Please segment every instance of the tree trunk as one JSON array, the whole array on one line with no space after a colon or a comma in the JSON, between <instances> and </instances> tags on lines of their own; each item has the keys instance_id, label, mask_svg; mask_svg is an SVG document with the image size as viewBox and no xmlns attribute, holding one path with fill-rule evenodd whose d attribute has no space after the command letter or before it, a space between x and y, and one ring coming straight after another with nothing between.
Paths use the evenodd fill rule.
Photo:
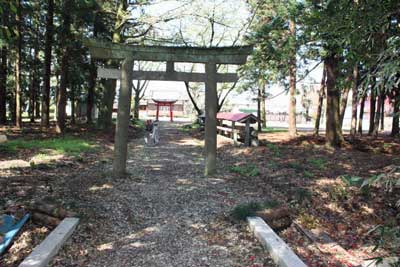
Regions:
<instances>
[{"instance_id":1,"label":"tree trunk","mask_svg":"<svg viewBox=\"0 0 400 267\"><path fill-rule=\"evenodd\" d=\"M76 122L76 106L75 91L75 87L73 87L71 86L70 100L71 104L71 123L73 126Z\"/></svg>"},{"instance_id":2,"label":"tree trunk","mask_svg":"<svg viewBox=\"0 0 400 267\"><path fill-rule=\"evenodd\" d=\"M340 112L340 125L341 129L343 127L343 123L346 109L348 100L349 90L350 92L350 87L348 86L346 86L341 97Z\"/></svg>"},{"instance_id":3,"label":"tree trunk","mask_svg":"<svg viewBox=\"0 0 400 267\"><path fill-rule=\"evenodd\" d=\"M296 121L296 97L295 99L296 93L296 48L294 47L291 49L293 50L291 56L289 64L289 119L289 137L293 137L297 136ZM295 39L296 37L296 27L295 23L293 19L290 19L289 24L289 28L291 37Z\"/></svg>"},{"instance_id":4,"label":"tree trunk","mask_svg":"<svg viewBox=\"0 0 400 267\"><path fill-rule=\"evenodd\" d=\"M93 120L92 116L94 104L95 90L96 86L97 72L96 65L94 60L92 57L90 64L89 81L87 99L87 108L86 112L87 122L89 124L93 124ZM94 15L93 26L93 38L97 38L98 29L100 21L99 21L98 17L95 13Z\"/></svg>"},{"instance_id":5,"label":"tree trunk","mask_svg":"<svg viewBox=\"0 0 400 267\"><path fill-rule=\"evenodd\" d=\"M8 51L6 46L3 46L0 51L1 55L0 74L0 124L6 124L7 120L6 113L6 109L7 87L7 69ZM1 17L2 23L3 26L8 25L8 12L7 8L4 8L3 13Z\"/></svg>"},{"instance_id":6,"label":"tree trunk","mask_svg":"<svg viewBox=\"0 0 400 267\"><path fill-rule=\"evenodd\" d=\"M395 90L393 106L393 116L392 127L391 136L396 137L394 136L398 136L400 132L399 129L400 103L400 88L396 88Z\"/></svg>"},{"instance_id":7,"label":"tree trunk","mask_svg":"<svg viewBox=\"0 0 400 267\"><path fill-rule=\"evenodd\" d=\"M378 97L376 105L375 118L373 128L372 135L376 137L378 135L380 119L381 109L381 105L383 98L382 94L379 94ZM383 88L382 89L383 91Z\"/></svg>"},{"instance_id":8,"label":"tree trunk","mask_svg":"<svg viewBox=\"0 0 400 267\"><path fill-rule=\"evenodd\" d=\"M385 106L385 102L386 96L384 95L382 95L381 107L381 111L380 116L381 116L380 121L380 126L381 124L380 130L383 131L384 131L384 121L385 109L384 111Z\"/></svg>"},{"instance_id":9,"label":"tree trunk","mask_svg":"<svg viewBox=\"0 0 400 267\"><path fill-rule=\"evenodd\" d=\"M319 135L320 122L322 113L323 103L325 97L326 83L326 68L324 65L323 69L323 73L320 86L318 101L317 111L315 121L314 131L314 135L317 136Z\"/></svg>"},{"instance_id":10,"label":"tree trunk","mask_svg":"<svg viewBox=\"0 0 400 267\"><path fill-rule=\"evenodd\" d=\"M369 128L368 135L371 135L374 131L375 112L376 106L376 95L374 86L371 87L370 102L370 113L369 124Z\"/></svg>"},{"instance_id":11,"label":"tree trunk","mask_svg":"<svg viewBox=\"0 0 400 267\"><path fill-rule=\"evenodd\" d=\"M261 91L260 98L261 96L260 102L260 106L261 112L260 110L261 115L260 120L261 118L262 127L265 128L267 127L266 122L266 93L265 95L266 82L268 82L264 79L266 78L262 78L262 82L260 86L260 93Z\"/></svg>"},{"instance_id":12,"label":"tree trunk","mask_svg":"<svg viewBox=\"0 0 400 267\"><path fill-rule=\"evenodd\" d=\"M107 131L111 131L112 121L113 105L115 97L116 91L116 80L109 80L105 82L104 92L102 101L102 106L103 112L99 112L99 125L103 130ZM117 13L115 19L114 28L112 34L112 42L119 43L123 42L121 35L122 28L124 21L125 13L128 7L127 1L123 0L118 0L118 6ZM107 62L107 66L114 67L118 67L120 64L111 60Z\"/></svg>"},{"instance_id":13,"label":"tree trunk","mask_svg":"<svg viewBox=\"0 0 400 267\"><path fill-rule=\"evenodd\" d=\"M363 128L362 130L363 124L363 120L365 104L366 99L367 95L366 92L364 92L361 100L360 107L359 117L358 126L358 132L361 136L363 133Z\"/></svg>"},{"instance_id":14,"label":"tree trunk","mask_svg":"<svg viewBox=\"0 0 400 267\"><path fill-rule=\"evenodd\" d=\"M198 116L202 115L202 111L201 110L198 106L193 96L190 91L190 89L189 82L184 82L186 90L190 100L193 105L193 106L195 109Z\"/></svg>"},{"instance_id":15,"label":"tree trunk","mask_svg":"<svg viewBox=\"0 0 400 267\"><path fill-rule=\"evenodd\" d=\"M132 90L132 80L133 64L133 60L128 58L123 61L121 69L122 72L121 77L121 84L118 102L118 108L117 123L115 137L114 154L113 171L115 176L118 177L124 176L126 172L127 149L128 137L128 133L130 117L130 106Z\"/></svg>"},{"instance_id":16,"label":"tree trunk","mask_svg":"<svg viewBox=\"0 0 400 267\"><path fill-rule=\"evenodd\" d=\"M134 104L134 119L137 120L139 119L139 114L140 98L140 91L138 90L135 91Z\"/></svg>"},{"instance_id":17,"label":"tree trunk","mask_svg":"<svg viewBox=\"0 0 400 267\"><path fill-rule=\"evenodd\" d=\"M34 70L30 75L31 82L29 92L29 108L28 112L29 114L30 122L34 122L35 118L34 116L34 112L35 106L34 108L35 102L35 90L34 86L35 88L34 82L35 84L34 78L35 80L34 74Z\"/></svg>"},{"instance_id":18,"label":"tree trunk","mask_svg":"<svg viewBox=\"0 0 400 267\"><path fill-rule=\"evenodd\" d=\"M351 125L350 134L352 138L354 138L356 133L357 121L357 117L358 97L358 74L359 74L357 65L355 65L353 69L352 88L352 110Z\"/></svg>"},{"instance_id":19,"label":"tree trunk","mask_svg":"<svg viewBox=\"0 0 400 267\"><path fill-rule=\"evenodd\" d=\"M35 118L38 119L39 119L41 115L40 112L41 111L40 108L40 88L38 83L37 91L36 91L37 93L35 99Z\"/></svg>"},{"instance_id":20,"label":"tree trunk","mask_svg":"<svg viewBox=\"0 0 400 267\"><path fill-rule=\"evenodd\" d=\"M344 140L342 135L342 131L340 125L340 92L336 85L336 80L338 76L338 59L335 55L331 55L325 59L325 63L327 74L327 79L326 83L327 91L327 96L326 119L326 140L328 145L334 147L340 147Z\"/></svg>"},{"instance_id":21,"label":"tree trunk","mask_svg":"<svg viewBox=\"0 0 400 267\"><path fill-rule=\"evenodd\" d=\"M90 59L92 60L90 64L90 72L88 89L87 100L87 107L86 111L87 123L89 124L93 123L92 112L93 112L94 100L94 96L96 83L97 73L96 67L94 62L93 60L95 59Z\"/></svg>"},{"instance_id":22,"label":"tree trunk","mask_svg":"<svg viewBox=\"0 0 400 267\"><path fill-rule=\"evenodd\" d=\"M62 24L63 22L62 29L63 29L62 33L62 37L61 43L64 45L62 53L61 66L60 84L58 93L57 102L57 112L56 133L64 133L65 129L66 113L67 91L68 77L69 52L69 48L68 39L70 35L70 27L71 23L70 10L72 3L73 5L73 0L64 0L63 14Z\"/></svg>"},{"instance_id":23,"label":"tree trunk","mask_svg":"<svg viewBox=\"0 0 400 267\"><path fill-rule=\"evenodd\" d=\"M51 63L53 35L53 26L54 4L54 0L47 0L47 11L46 28L45 41L45 45L44 56L45 54L44 63L43 89L42 95L41 126L48 128L49 124L50 96L50 89L51 67Z\"/></svg>"},{"instance_id":24,"label":"tree trunk","mask_svg":"<svg viewBox=\"0 0 400 267\"><path fill-rule=\"evenodd\" d=\"M17 27L16 40L17 44L15 58L15 98L16 120L16 124L15 124L17 128L21 128L22 124L22 104L21 81L21 68L22 40L22 36L21 23L22 25L21 16L21 9L20 0L16 0L16 7L17 11L16 16L16 23Z\"/></svg>"},{"instance_id":25,"label":"tree trunk","mask_svg":"<svg viewBox=\"0 0 400 267\"><path fill-rule=\"evenodd\" d=\"M257 94L257 117L260 118L261 118L261 86L259 86ZM260 121L258 121L257 125L257 129L260 133L262 130L262 126Z\"/></svg>"},{"instance_id":26,"label":"tree trunk","mask_svg":"<svg viewBox=\"0 0 400 267\"><path fill-rule=\"evenodd\" d=\"M101 102L99 108L99 113L98 124L100 128L106 131L110 131L111 130L112 122L112 117L114 100L116 92L115 93L116 82L117 81L112 79L102 80L103 88L103 94L101 100Z\"/></svg>"}]
</instances>

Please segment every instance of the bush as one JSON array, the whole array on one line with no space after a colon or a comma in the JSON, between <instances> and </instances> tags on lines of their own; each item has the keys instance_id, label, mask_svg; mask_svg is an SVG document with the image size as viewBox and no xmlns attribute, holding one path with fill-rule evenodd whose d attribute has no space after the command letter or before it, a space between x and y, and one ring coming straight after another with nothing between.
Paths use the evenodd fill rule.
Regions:
<instances>
[{"instance_id":1,"label":"bush","mask_svg":"<svg viewBox=\"0 0 400 267\"><path fill-rule=\"evenodd\" d=\"M267 201L262 203L258 202L253 202L242 204L237 205L233 210L230 215L235 219L240 220L244 220L248 217L257 215L256 214L256 212L264 209L273 208L279 206L278 202L274 201Z\"/></svg>"},{"instance_id":2,"label":"bush","mask_svg":"<svg viewBox=\"0 0 400 267\"><path fill-rule=\"evenodd\" d=\"M260 171L258 167L253 164L249 164L245 165L242 165L232 166L230 169L231 172L234 172L239 174L242 176L254 177L259 175L260 173Z\"/></svg>"}]
</instances>

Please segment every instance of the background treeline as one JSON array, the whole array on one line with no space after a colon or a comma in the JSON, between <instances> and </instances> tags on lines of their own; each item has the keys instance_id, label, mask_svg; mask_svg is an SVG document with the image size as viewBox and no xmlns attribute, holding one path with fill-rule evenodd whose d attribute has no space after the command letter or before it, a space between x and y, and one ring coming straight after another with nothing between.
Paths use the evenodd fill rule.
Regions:
<instances>
[{"instance_id":1,"label":"background treeline","mask_svg":"<svg viewBox=\"0 0 400 267\"><path fill-rule=\"evenodd\" d=\"M27 115L32 122L40 119L42 128L49 128L51 119L55 118L57 132L61 133L65 131L66 123L66 105L69 100L71 108L71 114L70 123L75 123L78 103L84 103L86 108L86 122L93 123L92 113L94 105L98 104L99 110L98 126L108 131L112 123L112 108L115 91L116 82L111 80L96 80L96 64L115 66L120 63L111 61L101 62L91 62L87 49L81 44L84 38L98 37L116 42L137 43L142 42L143 37L151 31L152 25L144 20L138 20L141 16L139 9L148 3L144 1L130 1L122 0L106 1L84 0L34 0L30 1L20 0L0 2L1 25L0 40L1 54L0 73L0 124L13 124L19 127L23 126L22 117Z\"/></svg>"},{"instance_id":2,"label":"background treeline","mask_svg":"<svg viewBox=\"0 0 400 267\"><path fill-rule=\"evenodd\" d=\"M328 144L339 147L343 141L342 124L350 90L354 96L352 102L351 137L355 136L357 132L361 134L366 98L370 99L369 135L377 135L379 124L383 125L384 99L389 99L394 108L393 121L391 132L393 136L399 135L400 74L400 2L395 0L339 0L335 1L255 0L250 2L253 14L252 28L247 40L256 46L255 52L244 72L246 78L258 89L260 98L265 100L265 85L272 82L281 82L287 85L289 93L289 134L296 136L296 101L294 97L296 93L296 82L303 76L296 73L298 68L312 61L324 66L315 124L315 135L319 131L323 99L326 98L326 136Z\"/></svg>"},{"instance_id":3,"label":"background treeline","mask_svg":"<svg viewBox=\"0 0 400 267\"><path fill-rule=\"evenodd\" d=\"M317 62L324 70L321 86L320 98L314 133L319 133L322 106L326 97L326 141L333 146L339 146L343 143L342 124L349 93L353 93L352 107L351 137L361 132L366 100L370 100L369 134L377 135L384 118L383 114L385 99L389 99L394 109L391 133L395 136L399 135L400 75L400 3L396 0L318 0L297 1L293 0L249 0L248 4L250 11L249 21L246 25L246 42L255 45L254 54L242 73L248 89L257 88L261 107L265 107L265 89L269 83L281 82L287 85L289 93L289 132L291 136L296 136L296 83L302 78L298 71L311 62ZM69 123L75 123L79 102L86 110L86 122L93 123L92 112L96 104L100 113L96 124L102 129L109 130L112 125L112 110L116 86L116 80L96 80L96 65L118 66L119 62L107 61L91 62L87 50L82 44L83 37L94 37L106 39L114 42L142 44L162 43L163 38L157 38L153 25L178 19L179 13L154 18L146 16L146 6L151 5L152 1L138 0L18 0L4 1L0 3L1 25L0 38L0 124L13 124L22 128L22 116L26 114L31 121L40 120L42 128L49 128L50 115L56 119L56 130L61 133L66 129L66 102L70 103L72 111ZM175 37L163 41L169 44L174 43L184 45L177 38L183 34L179 30ZM190 1L182 1L182 5L190 6Z\"/></svg>"}]
</instances>

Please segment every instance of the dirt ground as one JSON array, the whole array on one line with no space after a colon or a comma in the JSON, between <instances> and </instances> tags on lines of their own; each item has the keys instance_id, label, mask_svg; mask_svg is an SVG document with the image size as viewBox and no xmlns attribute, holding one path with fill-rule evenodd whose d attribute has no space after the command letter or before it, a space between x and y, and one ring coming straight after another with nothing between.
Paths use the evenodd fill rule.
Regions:
<instances>
[{"instance_id":1,"label":"dirt ground","mask_svg":"<svg viewBox=\"0 0 400 267\"><path fill-rule=\"evenodd\" d=\"M70 158L57 159L55 164L34 169L26 167L0 170L0 195L6 199L4 204L17 203L24 205L37 198L50 197L61 202L63 206L78 213L82 221L71 239L54 260L51 266L247 266L251 267L274 266L269 256L249 232L245 222L234 221L230 213L238 204L273 200L292 209L292 219L307 230L317 229L325 232L349 253L358 259L394 255L392 251L386 246L372 252L377 236L368 232L376 225L399 225L399 208L395 206L397 192L388 193L380 188L373 188L366 194L356 187L346 185L340 177L344 175L356 176L365 179L384 171L385 167L400 164L400 141L382 136L377 139L366 137L348 144L339 150L332 150L325 147L323 138L302 135L290 141L286 133L261 134L264 146L255 148L234 147L228 139L220 137L218 144L218 172L215 176L206 178L203 174L204 166L202 151L201 133L180 131L180 125L164 123L161 129L161 143L156 146L145 146L143 138L133 138L138 135L133 133L129 149L128 170L130 175L126 178L114 179L110 174L112 166L112 135L87 135L98 144L99 149L88 153L78 159ZM352 266L332 252L322 251L293 225L279 234L309 266ZM14 266L49 232L50 228L29 223L6 255L0 261L0 266ZM232 171L233 166L251 166L258 170L257 175L240 174ZM15 157L2 157L2 161L15 160ZM28 157L26 152L20 152L19 157Z\"/></svg>"},{"instance_id":2,"label":"dirt ground","mask_svg":"<svg viewBox=\"0 0 400 267\"><path fill-rule=\"evenodd\" d=\"M255 187L252 183L244 187L229 175L222 175L206 178L203 174L202 142L179 130L177 126L168 123L161 126L161 142L156 146L144 146L144 138L132 139L129 146L128 177L117 179L111 177L112 160L111 143L107 144L106 137L102 142L102 150L93 155L89 153L77 162L72 159L59 165L52 171L27 170L23 168L7 170L7 178L1 178L2 182L19 179L25 183L31 183L28 178L36 180L36 192L30 192L24 198L24 204L30 198L49 196L62 202L64 206L78 213L81 219L81 223L69 242L52 262L52 266L252 266L275 266L267 254L247 229L246 223L233 221L229 214L236 204L252 200L259 200L265 197L254 193ZM1 261L1 266L16 266L19 260L29 252L30 248L25 248L22 253L13 246ZM36 243L27 237L20 236L15 243L15 247L22 243ZM25 232L37 231L39 226L29 224ZM13 194L10 187L7 195ZM23 200L13 198L17 202Z\"/></svg>"}]
</instances>

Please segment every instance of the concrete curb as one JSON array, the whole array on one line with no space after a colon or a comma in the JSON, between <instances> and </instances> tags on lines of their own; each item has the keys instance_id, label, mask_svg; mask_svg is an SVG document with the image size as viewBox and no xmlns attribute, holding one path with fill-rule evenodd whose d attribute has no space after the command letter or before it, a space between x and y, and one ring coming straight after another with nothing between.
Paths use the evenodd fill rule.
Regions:
<instances>
[{"instance_id":1,"label":"concrete curb","mask_svg":"<svg viewBox=\"0 0 400 267\"><path fill-rule=\"evenodd\" d=\"M247 217L248 222L251 230L257 238L262 244L269 252L272 258L276 264L282 267L308 267L303 262L288 246L265 222L265 221L258 217Z\"/></svg>"},{"instance_id":2,"label":"concrete curb","mask_svg":"<svg viewBox=\"0 0 400 267\"><path fill-rule=\"evenodd\" d=\"M74 218L66 218L47 236L45 240L36 247L33 251L18 267L45 267L57 253L62 246L72 234L78 224L79 220L78 218Z\"/></svg>"}]
</instances>

